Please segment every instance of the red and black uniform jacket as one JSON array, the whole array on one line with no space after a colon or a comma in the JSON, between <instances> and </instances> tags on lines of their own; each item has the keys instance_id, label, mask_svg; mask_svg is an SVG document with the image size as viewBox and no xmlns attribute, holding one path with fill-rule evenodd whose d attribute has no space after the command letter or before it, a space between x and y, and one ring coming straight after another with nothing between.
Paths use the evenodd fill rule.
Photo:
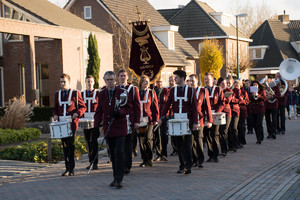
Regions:
<instances>
[{"instance_id":1,"label":"red and black uniform jacket","mask_svg":"<svg viewBox=\"0 0 300 200\"><path fill-rule=\"evenodd\" d=\"M267 100L265 103L265 109L278 109L278 98L282 97L281 96L280 90L278 85L277 85L271 89L273 90L275 94L273 96L274 100L275 99L277 100L273 103L271 103Z\"/></svg>"},{"instance_id":2,"label":"red and black uniform jacket","mask_svg":"<svg viewBox=\"0 0 300 200\"><path fill-rule=\"evenodd\" d=\"M155 123L153 122L158 122L159 118L159 113L158 100L155 91L150 89L148 96L148 98L147 103L143 103L143 117L149 116L148 117L150 125L151 124ZM141 95L142 91L140 89L140 101L145 101L146 96L146 92L147 90L144 91L144 95L143 96Z\"/></svg>"},{"instance_id":3,"label":"red and black uniform jacket","mask_svg":"<svg viewBox=\"0 0 300 200\"><path fill-rule=\"evenodd\" d=\"M243 89L245 88L241 88L241 99L239 103L240 109L240 117L247 118L248 116L247 107L249 104L249 98L248 94L246 90Z\"/></svg>"},{"instance_id":4,"label":"red and black uniform jacket","mask_svg":"<svg viewBox=\"0 0 300 200\"><path fill-rule=\"evenodd\" d=\"M224 110L225 103L224 94L222 88L221 88L218 86L213 86L211 89L207 88L209 90L210 102L212 111L213 109L216 112L222 112L223 108Z\"/></svg>"},{"instance_id":5,"label":"red and black uniform jacket","mask_svg":"<svg viewBox=\"0 0 300 200\"><path fill-rule=\"evenodd\" d=\"M133 109L131 111L129 115L129 117L131 125L134 125L136 123L140 123L141 112L140 103L140 99L139 90L136 86L132 86L129 92L128 97L128 104L130 104ZM125 88L128 92L128 89L130 86L128 83L125 87Z\"/></svg>"},{"instance_id":6,"label":"red and black uniform jacket","mask_svg":"<svg viewBox=\"0 0 300 200\"><path fill-rule=\"evenodd\" d=\"M266 93L264 89L258 91L257 99L255 99L252 93L250 93L249 100L250 101L249 105L249 112L252 114L263 114L265 113L265 109Z\"/></svg>"},{"instance_id":7,"label":"red and black uniform jacket","mask_svg":"<svg viewBox=\"0 0 300 200\"><path fill-rule=\"evenodd\" d=\"M226 92L230 92L234 93L233 92L230 88L226 88L222 91L224 92L225 105L222 112L226 113L226 117L232 117L231 108L230 104L232 99L233 94L230 96L226 98L225 95Z\"/></svg>"},{"instance_id":8,"label":"red and black uniform jacket","mask_svg":"<svg viewBox=\"0 0 300 200\"><path fill-rule=\"evenodd\" d=\"M233 88L232 92L233 90L233 93L231 103L230 102L232 113L232 117L239 116L240 114L240 108L239 104L242 99L241 94L241 93L240 89L236 88Z\"/></svg>"},{"instance_id":9,"label":"red and black uniform jacket","mask_svg":"<svg viewBox=\"0 0 300 200\"><path fill-rule=\"evenodd\" d=\"M200 126L203 127L205 126L205 114L207 117L207 122L209 123L213 123L212 113L211 108L209 97L209 93L208 92L205 88L198 87L195 89L197 104L198 118ZM199 90L200 90L199 94L197 97L198 91Z\"/></svg>"},{"instance_id":10,"label":"red and black uniform jacket","mask_svg":"<svg viewBox=\"0 0 300 200\"><path fill-rule=\"evenodd\" d=\"M97 108L98 102L98 96L99 90L97 90L93 89L90 93L88 90L83 91L82 90L81 95L83 99L87 109L86 110L87 113L89 109L89 105L88 101L85 101L84 96L84 92L86 91L86 97L90 98L93 97L95 92L96 92L95 99L95 100L94 104L92 100L90 104L91 106L90 112L91 110L91 112L95 112Z\"/></svg>"}]
</instances>

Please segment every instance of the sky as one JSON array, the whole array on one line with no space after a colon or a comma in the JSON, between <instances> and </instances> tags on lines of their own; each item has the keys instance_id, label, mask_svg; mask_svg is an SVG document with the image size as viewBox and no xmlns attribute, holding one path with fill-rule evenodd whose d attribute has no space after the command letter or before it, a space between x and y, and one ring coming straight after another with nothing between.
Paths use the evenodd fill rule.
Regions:
<instances>
[{"instance_id":1,"label":"sky","mask_svg":"<svg viewBox=\"0 0 300 200\"><path fill-rule=\"evenodd\" d=\"M239 0L241 2L246 3L250 1L253 5L261 4L263 2L273 11L277 14L283 14L283 10L286 10L286 14L289 14L291 20L300 20L300 0ZM237 0L200 0L204 2L205 2L211 7L218 12L225 12L231 14L238 14L236 13L232 13L232 8L237 1ZM152 6L156 9L160 9L177 8L179 4L180 5L185 5L191 0L148 0ZM60 6L61 7L63 7L67 1L68 0L48 0Z\"/></svg>"}]
</instances>

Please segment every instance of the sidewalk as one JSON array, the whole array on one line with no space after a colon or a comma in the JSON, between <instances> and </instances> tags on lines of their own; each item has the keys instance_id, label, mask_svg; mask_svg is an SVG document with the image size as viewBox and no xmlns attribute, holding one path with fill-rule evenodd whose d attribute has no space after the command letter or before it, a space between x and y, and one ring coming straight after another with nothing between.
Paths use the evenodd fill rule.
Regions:
<instances>
[{"instance_id":1,"label":"sidewalk","mask_svg":"<svg viewBox=\"0 0 300 200\"><path fill-rule=\"evenodd\" d=\"M26 173L20 173L0 179L0 195L1 199L65 199L67 193L71 199L126 199L130 200L135 199L300 199L300 174L295 173L300 167L300 129L299 124L300 120L286 120L287 131L285 135L278 135L276 140L270 139L266 139L266 129L264 129L265 133L265 139L261 145L255 144L256 140L255 135L246 135L247 143L244 148L239 150L235 153L230 153L224 158L220 158L220 163L209 163L205 162L203 169L193 169L190 175L177 174L178 164L178 156L168 156L169 162L155 162L152 168L147 167L143 168L137 167L141 161L139 156L134 158L132 171L129 175L124 177L123 188L119 190L108 186L112 179L112 172L111 165L106 163L108 157L102 157L100 160L99 170L93 171L88 176L85 168L88 164L86 158L76 161L75 177L62 177L60 176L64 169L64 164L50 164L37 168ZM0 167L6 161L0 161ZM171 152L170 145L169 146L169 153Z\"/></svg>"}]
</instances>

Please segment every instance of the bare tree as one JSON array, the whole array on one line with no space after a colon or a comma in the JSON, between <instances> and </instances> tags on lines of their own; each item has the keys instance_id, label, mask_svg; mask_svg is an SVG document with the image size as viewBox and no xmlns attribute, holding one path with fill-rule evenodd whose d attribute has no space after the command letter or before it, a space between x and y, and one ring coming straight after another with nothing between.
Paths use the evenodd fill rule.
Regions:
<instances>
[{"instance_id":1,"label":"bare tree","mask_svg":"<svg viewBox=\"0 0 300 200\"><path fill-rule=\"evenodd\" d=\"M246 71L248 68L249 70L255 65L255 61L249 58L251 57L247 54L246 54L242 56L240 56L239 61L239 72L242 73ZM238 57L234 56L230 58L229 63L231 63L227 65L227 69L228 73L232 73L236 74L237 70L237 58Z\"/></svg>"},{"instance_id":2,"label":"bare tree","mask_svg":"<svg viewBox=\"0 0 300 200\"><path fill-rule=\"evenodd\" d=\"M232 13L237 14L242 13L246 13L249 15L246 17L239 18L238 25L239 25L239 29L245 36L250 37L254 32L265 20L272 19L276 19L277 15L275 11L273 11L263 2L259 2L259 4L253 5L250 0L244 1L236 0L234 5L232 9Z\"/></svg>"}]
</instances>

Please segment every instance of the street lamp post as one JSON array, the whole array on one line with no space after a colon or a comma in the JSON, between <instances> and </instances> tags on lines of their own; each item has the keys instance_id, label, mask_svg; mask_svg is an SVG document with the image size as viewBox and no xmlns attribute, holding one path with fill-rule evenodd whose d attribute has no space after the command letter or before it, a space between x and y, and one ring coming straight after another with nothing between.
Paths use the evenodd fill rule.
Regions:
<instances>
[{"instance_id":1,"label":"street lamp post","mask_svg":"<svg viewBox=\"0 0 300 200\"><path fill-rule=\"evenodd\" d=\"M235 15L236 19L236 28L237 44L237 79L241 78L239 76L239 50L238 35L238 18L241 17L245 17L249 14L243 13L241 14Z\"/></svg>"}]
</instances>

